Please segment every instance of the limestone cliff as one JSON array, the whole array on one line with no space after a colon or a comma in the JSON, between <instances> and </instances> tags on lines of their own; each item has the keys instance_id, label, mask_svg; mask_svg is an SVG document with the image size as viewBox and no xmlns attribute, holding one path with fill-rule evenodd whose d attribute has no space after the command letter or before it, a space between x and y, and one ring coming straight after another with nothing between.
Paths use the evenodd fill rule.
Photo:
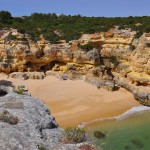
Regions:
<instances>
[{"instance_id":1,"label":"limestone cliff","mask_svg":"<svg viewBox=\"0 0 150 150\"><path fill-rule=\"evenodd\" d=\"M92 83L98 87L103 87L109 90L114 90L115 85L123 87L130 91L134 94L135 98L145 105L150 105L150 48L148 44L150 43L150 34L144 34L141 38L137 39L134 38L135 32L130 30L124 30L112 29L105 33L85 34L78 40L71 41L67 44L64 40L58 42L58 44L51 44L47 41L42 38L40 41L36 42L31 41L28 35L23 35L17 32L17 30L11 29L1 31L0 44L0 71L8 73L11 77L29 79L27 78L38 79L42 79L46 75L67 76L67 78L84 78L88 82ZM83 49L78 45L85 45L90 44L93 48L89 51ZM15 35L17 39L11 39L12 35ZM22 40L24 38L27 40Z\"/></svg>"}]
</instances>

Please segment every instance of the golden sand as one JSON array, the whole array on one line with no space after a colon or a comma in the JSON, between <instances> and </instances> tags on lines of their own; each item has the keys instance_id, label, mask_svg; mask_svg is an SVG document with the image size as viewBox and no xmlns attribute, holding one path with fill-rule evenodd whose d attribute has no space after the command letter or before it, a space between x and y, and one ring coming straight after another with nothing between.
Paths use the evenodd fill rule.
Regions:
<instances>
[{"instance_id":1,"label":"golden sand","mask_svg":"<svg viewBox=\"0 0 150 150\"><path fill-rule=\"evenodd\" d=\"M109 92L103 89L97 89L96 87L89 84L83 81L77 80L79 81L66 80L68 81L62 81L54 77L50 76L42 80L22 80L9 78L7 79L7 76L1 75L0 74L0 79L4 79L6 80L12 81L15 86L20 85L25 85L32 95L32 96L43 100L49 107L52 113L52 114L56 119L56 120L61 127L75 126L82 122L86 122L94 120L98 118L101 118L117 116L123 113L133 107L136 106L140 105L134 98L132 94L121 87L118 91L110 92Z\"/></svg>"}]
</instances>

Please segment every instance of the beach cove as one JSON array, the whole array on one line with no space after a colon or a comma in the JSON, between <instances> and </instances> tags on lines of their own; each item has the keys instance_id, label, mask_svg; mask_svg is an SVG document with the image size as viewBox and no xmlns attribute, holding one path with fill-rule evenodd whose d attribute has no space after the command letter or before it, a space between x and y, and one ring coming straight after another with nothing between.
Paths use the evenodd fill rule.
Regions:
<instances>
[{"instance_id":1,"label":"beach cove","mask_svg":"<svg viewBox=\"0 0 150 150\"><path fill-rule=\"evenodd\" d=\"M7 79L7 76L1 73L0 78L1 80L8 80L12 82L16 87L19 85L25 85L26 87L30 92L33 97L38 98L43 100L45 104L49 107L53 115L60 126L64 128L70 126L76 126L80 124L82 122L88 122L101 118L114 117L124 113L133 107L137 106L141 105L136 101L131 93L122 88L121 88L117 91L111 92L107 91L104 89L98 89L94 86L87 83L82 80L78 80L74 81L72 80L62 81L52 76L48 76L42 80L25 80L9 78Z\"/></svg>"}]
</instances>

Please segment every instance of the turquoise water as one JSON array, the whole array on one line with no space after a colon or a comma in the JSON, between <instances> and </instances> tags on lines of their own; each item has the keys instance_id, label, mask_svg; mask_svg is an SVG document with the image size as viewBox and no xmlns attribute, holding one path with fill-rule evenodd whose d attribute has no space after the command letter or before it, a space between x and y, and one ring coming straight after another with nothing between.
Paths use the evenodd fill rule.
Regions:
<instances>
[{"instance_id":1,"label":"turquoise water","mask_svg":"<svg viewBox=\"0 0 150 150\"><path fill-rule=\"evenodd\" d=\"M101 146L103 149L104 150L150 150L150 111L147 111L141 114L135 114L127 118L122 120L117 120L115 119L111 120L107 120L99 121L92 123L87 126L87 130L90 135L92 140L97 146ZM106 135L104 139L97 139L93 134L94 131L99 131L103 132Z\"/></svg>"}]
</instances>

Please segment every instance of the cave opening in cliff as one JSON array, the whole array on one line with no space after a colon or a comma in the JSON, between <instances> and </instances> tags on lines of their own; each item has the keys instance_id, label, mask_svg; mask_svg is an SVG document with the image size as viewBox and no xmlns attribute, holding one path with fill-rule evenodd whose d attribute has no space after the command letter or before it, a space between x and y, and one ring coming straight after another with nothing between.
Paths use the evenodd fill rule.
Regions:
<instances>
[{"instance_id":1,"label":"cave opening in cliff","mask_svg":"<svg viewBox=\"0 0 150 150\"><path fill-rule=\"evenodd\" d=\"M0 97L2 97L8 94L7 92L1 89L0 90Z\"/></svg>"},{"instance_id":2,"label":"cave opening in cliff","mask_svg":"<svg viewBox=\"0 0 150 150\"><path fill-rule=\"evenodd\" d=\"M62 66L63 65L67 65L63 62L57 61L52 61L49 66L50 66L50 70L52 70L54 66L58 65Z\"/></svg>"},{"instance_id":3,"label":"cave opening in cliff","mask_svg":"<svg viewBox=\"0 0 150 150\"><path fill-rule=\"evenodd\" d=\"M45 72L49 69L48 68L47 66L41 66L40 69L42 72L47 73Z\"/></svg>"},{"instance_id":4,"label":"cave opening in cliff","mask_svg":"<svg viewBox=\"0 0 150 150\"><path fill-rule=\"evenodd\" d=\"M66 64L62 62L58 61L53 61L48 64L40 67L40 70L45 73L47 72L45 71L52 70L54 68L57 70L58 69L59 71L60 67L61 66L65 66ZM55 68L55 67L56 67L57 68Z\"/></svg>"},{"instance_id":5,"label":"cave opening in cliff","mask_svg":"<svg viewBox=\"0 0 150 150\"><path fill-rule=\"evenodd\" d=\"M32 67L32 63L30 61L25 64L27 68L28 68Z\"/></svg>"},{"instance_id":6,"label":"cave opening in cliff","mask_svg":"<svg viewBox=\"0 0 150 150\"><path fill-rule=\"evenodd\" d=\"M137 85L138 86L144 86L144 87L149 85L146 83L142 83L138 82Z\"/></svg>"},{"instance_id":7,"label":"cave opening in cliff","mask_svg":"<svg viewBox=\"0 0 150 150\"><path fill-rule=\"evenodd\" d=\"M59 63L58 61L52 61L49 66L50 66L50 70L52 70L52 69L55 65Z\"/></svg>"}]
</instances>

